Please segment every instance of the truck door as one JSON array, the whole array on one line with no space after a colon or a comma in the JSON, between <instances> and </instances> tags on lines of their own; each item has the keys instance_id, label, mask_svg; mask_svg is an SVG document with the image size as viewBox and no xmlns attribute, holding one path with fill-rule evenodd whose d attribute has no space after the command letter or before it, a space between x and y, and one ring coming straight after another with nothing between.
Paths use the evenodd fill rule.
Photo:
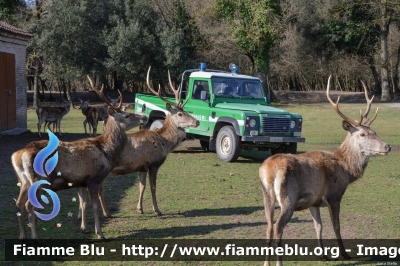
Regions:
<instances>
[{"instance_id":1,"label":"truck door","mask_svg":"<svg viewBox=\"0 0 400 266\"><path fill-rule=\"evenodd\" d=\"M210 100L210 93L209 89L208 80L195 79L193 84L193 88L191 91L189 88L189 93L188 97L192 98L185 104L184 110L197 119L201 124L196 128L190 129L191 134L192 133L209 131L209 116L210 108L209 104Z\"/></svg>"}]
</instances>

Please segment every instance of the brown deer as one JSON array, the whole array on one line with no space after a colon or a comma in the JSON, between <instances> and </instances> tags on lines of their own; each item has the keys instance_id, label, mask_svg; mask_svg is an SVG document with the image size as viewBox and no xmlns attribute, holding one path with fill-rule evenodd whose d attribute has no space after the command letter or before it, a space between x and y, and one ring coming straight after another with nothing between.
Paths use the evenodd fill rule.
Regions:
<instances>
[{"instance_id":1,"label":"brown deer","mask_svg":"<svg viewBox=\"0 0 400 266\"><path fill-rule=\"evenodd\" d=\"M277 154L265 160L259 169L259 174L263 193L266 217L268 225L266 232L267 245L271 245L272 237L276 242L276 246L281 246L281 240L284 228L290 220L294 211L300 211L308 208L312 215L319 245L322 249L322 224L320 216L320 207L328 207L331 219L341 255L344 259L349 257L345 250L340 233L340 223L339 216L341 199L348 185L362 177L370 157L377 155L386 155L391 150L391 146L382 141L370 127L377 115L378 109L371 120L367 119L373 99L368 98L366 86L362 83L364 88L367 105L366 111L359 121L348 118L339 109L339 97L335 104L329 96L330 76L327 85L327 99L333 106L338 115L343 118L342 127L348 132L345 140L336 151L312 151L297 155L287 154ZM273 222L275 199L279 204L281 209L278 219L273 227ZM282 265L282 258L278 256L277 265ZM267 260L264 265L270 265Z\"/></svg>"},{"instance_id":2,"label":"brown deer","mask_svg":"<svg viewBox=\"0 0 400 266\"><path fill-rule=\"evenodd\" d=\"M59 107L48 107L42 106L37 108L36 111L38 118L38 125L37 123L38 129L39 137L41 137L41 126L45 121L45 125L44 128L46 128L47 123L52 123L56 125L56 128L58 128L58 132L61 137L62 135L60 128L60 123L63 117L70 111L72 106L72 102L70 101L64 101L64 103L61 103ZM53 125L53 129L54 131L54 127Z\"/></svg>"},{"instance_id":3,"label":"brown deer","mask_svg":"<svg viewBox=\"0 0 400 266\"><path fill-rule=\"evenodd\" d=\"M82 114L86 117L83 123L85 131L85 135L86 133L87 135L86 124L89 124L89 136L92 136L92 127L93 129L93 135L96 136L97 134L97 127L99 119L99 113L100 113L98 108L92 106L88 106L89 100L85 101L79 98L80 104L81 102L79 109L83 110L82 111Z\"/></svg>"},{"instance_id":4,"label":"brown deer","mask_svg":"<svg viewBox=\"0 0 400 266\"><path fill-rule=\"evenodd\" d=\"M43 129L43 133L45 133L47 126L48 130L51 130L52 132L56 132L57 128L56 129L57 122L55 121L51 122L45 121ZM57 105L59 105L55 107L57 108L58 107L62 107L67 106L68 103L69 105L68 101L62 100L61 102L57 101ZM46 106L38 106L40 107L36 108L36 112L39 120L39 113L43 111L38 109L42 109L47 107ZM51 124L53 126L52 129L52 131L50 128ZM48 107L54 108L54 106L50 106Z\"/></svg>"},{"instance_id":5,"label":"brown deer","mask_svg":"<svg viewBox=\"0 0 400 266\"><path fill-rule=\"evenodd\" d=\"M89 100L85 101L79 98L79 100L81 104L80 109L82 109L82 113L86 116L86 118L83 123L84 124L85 134L87 134L86 128L86 124L89 123L89 134L91 134L91 125L93 128L93 126L86 115L83 110L86 108L88 108L87 112L89 113L89 119L90 117L90 112L94 112L90 110L92 110L96 109L98 119L96 123L96 133L97 131L97 127L98 121L102 121L103 127L103 131L104 131L106 123L107 123L108 115L108 106L106 105L93 107L95 106L89 106ZM117 106L120 100L120 97L116 98L117 99L110 98L110 102L114 107ZM121 108L122 111L125 111L126 107L125 105L122 105ZM92 117L91 121L94 121Z\"/></svg>"},{"instance_id":6,"label":"brown deer","mask_svg":"<svg viewBox=\"0 0 400 266\"><path fill-rule=\"evenodd\" d=\"M155 130L144 130L128 134L128 141L123 147L118 165L112 169L111 174L118 175L123 175L140 171L140 191L139 202L137 206L138 212L143 213L142 203L143 199L143 195L146 185L146 176L149 172L150 187L152 195L153 210L158 216L162 215L158 207L156 197L156 181L158 170L167 158L168 154L172 152L182 141L186 137L185 128L197 127L200 122L182 110L187 101L183 105L180 101L179 90L175 90L170 82L171 89L174 91L176 103L170 101L161 96L160 89L157 93L150 85L149 79L150 67L147 74L147 86L151 91L166 103L166 107L169 112L162 128ZM81 189L80 206L78 217L82 217L82 224L85 224L85 208L81 206L86 205L87 197L85 190ZM105 205L103 194L99 194L104 216L112 217Z\"/></svg>"},{"instance_id":7,"label":"brown deer","mask_svg":"<svg viewBox=\"0 0 400 266\"><path fill-rule=\"evenodd\" d=\"M100 238L104 238L100 225L98 213L98 196L104 180L112 169L116 167L120 159L123 148L128 142L128 138L125 131L131 128L147 122L146 116L127 113L120 110L122 103L122 96L119 106L113 107L104 96L102 87L100 92L94 87L92 82L89 77L90 84L92 88L107 104L110 107L109 112L110 116L104 133L100 136L93 138L89 138L71 142L60 142L57 148L59 160L54 170L48 176L46 180L52 184L47 187L54 191L62 190L74 187L78 188L85 187L85 191L90 193L94 215L95 225L95 233ZM26 238L24 224L24 208L26 208L31 225L31 236L33 239L37 238L36 226L32 203L28 199L28 191L33 183L43 178L34 171L33 166L34 159L40 150L47 146L48 141L36 141L30 143L24 148L13 153L12 158L12 164L18 178L20 185L20 193L16 205L20 214L18 218L20 231L20 239ZM87 229L83 226L82 230Z\"/></svg>"}]
</instances>

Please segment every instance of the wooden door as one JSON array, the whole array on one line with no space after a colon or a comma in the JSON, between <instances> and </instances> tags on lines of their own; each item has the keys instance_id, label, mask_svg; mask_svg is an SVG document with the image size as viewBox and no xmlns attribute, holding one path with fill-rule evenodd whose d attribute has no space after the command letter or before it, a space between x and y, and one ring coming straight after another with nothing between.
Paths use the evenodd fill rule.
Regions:
<instances>
[{"instance_id":1,"label":"wooden door","mask_svg":"<svg viewBox=\"0 0 400 266\"><path fill-rule=\"evenodd\" d=\"M17 127L16 126L16 76L15 59L15 55L8 53L0 52L0 131L1 131Z\"/></svg>"}]
</instances>

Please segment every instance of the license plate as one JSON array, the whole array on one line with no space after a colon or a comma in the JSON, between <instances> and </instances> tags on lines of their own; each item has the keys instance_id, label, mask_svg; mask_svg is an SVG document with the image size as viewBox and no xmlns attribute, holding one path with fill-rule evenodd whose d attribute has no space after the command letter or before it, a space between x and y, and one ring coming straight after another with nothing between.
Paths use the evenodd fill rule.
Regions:
<instances>
[{"instance_id":1,"label":"license plate","mask_svg":"<svg viewBox=\"0 0 400 266\"><path fill-rule=\"evenodd\" d=\"M283 142L283 138L281 137L270 137L270 142Z\"/></svg>"}]
</instances>

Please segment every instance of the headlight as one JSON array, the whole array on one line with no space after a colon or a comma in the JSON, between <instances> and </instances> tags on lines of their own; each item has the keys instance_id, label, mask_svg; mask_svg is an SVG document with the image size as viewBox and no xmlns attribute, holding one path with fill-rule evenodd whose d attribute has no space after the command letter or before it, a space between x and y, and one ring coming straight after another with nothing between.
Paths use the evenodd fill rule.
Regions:
<instances>
[{"instance_id":1,"label":"headlight","mask_svg":"<svg viewBox=\"0 0 400 266\"><path fill-rule=\"evenodd\" d=\"M290 124L290 127L293 128L296 126L296 123L293 119Z\"/></svg>"},{"instance_id":2,"label":"headlight","mask_svg":"<svg viewBox=\"0 0 400 266\"><path fill-rule=\"evenodd\" d=\"M256 125L256 120L255 119L251 119L249 122L250 127L255 127Z\"/></svg>"}]
</instances>

